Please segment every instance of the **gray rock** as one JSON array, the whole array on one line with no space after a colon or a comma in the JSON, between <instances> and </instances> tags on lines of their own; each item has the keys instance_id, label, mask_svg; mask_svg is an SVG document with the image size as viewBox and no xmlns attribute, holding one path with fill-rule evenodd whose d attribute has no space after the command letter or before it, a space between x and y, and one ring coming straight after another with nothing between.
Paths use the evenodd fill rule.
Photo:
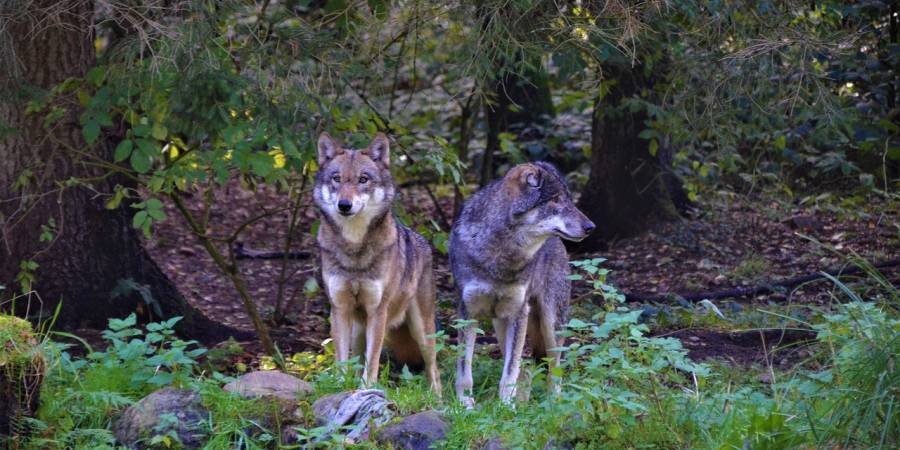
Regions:
<instances>
[{"instance_id":1,"label":"gray rock","mask_svg":"<svg viewBox=\"0 0 900 450\"><path fill-rule=\"evenodd\" d=\"M390 444L394 449L415 450L429 450L435 442L444 440L449 429L448 425L443 419L440 414L434 411L426 411L408 416L400 422L387 426L380 431L377 437L379 443L385 445Z\"/></svg>"},{"instance_id":2,"label":"gray rock","mask_svg":"<svg viewBox=\"0 0 900 450\"><path fill-rule=\"evenodd\" d=\"M324 396L316 400L312 407L314 415L320 426L324 426L331 432L335 432L342 428L346 428L345 439L346 443L357 443L367 439L370 431L369 426L373 425L377 428L389 422L395 415L396 406L385 398L383 391L371 389L351 391Z\"/></svg>"},{"instance_id":3,"label":"gray rock","mask_svg":"<svg viewBox=\"0 0 900 450\"><path fill-rule=\"evenodd\" d=\"M275 370L249 372L223 387L225 391L236 393L245 398L275 397L282 400L294 402L313 393L313 387L308 383L296 377Z\"/></svg>"},{"instance_id":4,"label":"gray rock","mask_svg":"<svg viewBox=\"0 0 900 450\"><path fill-rule=\"evenodd\" d=\"M508 450L503 444L500 438L494 437L487 442L482 448L482 450Z\"/></svg>"},{"instance_id":5,"label":"gray rock","mask_svg":"<svg viewBox=\"0 0 900 450\"><path fill-rule=\"evenodd\" d=\"M204 444L206 436L204 421L208 419L208 411L202 404L199 394L195 391L166 388L150 394L126 410L115 423L114 434L120 443L132 449L138 449L146 447L152 437L174 431L184 449L198 449Z\"/></svg>"},{"instance_id":6,"label":"gray rock","mask_svg":"<svg viewBox=\"0 0 900 450\"><path fill-rule=\"evenodd\" d=\"M557 443L554 439L550 439L543 448L543 450L571 450L575 448L571 443ZM509 450L509 448L504 446L500 438L498 437L494 437L486 443L480 450Z\"/></svg>"}]
</instances>

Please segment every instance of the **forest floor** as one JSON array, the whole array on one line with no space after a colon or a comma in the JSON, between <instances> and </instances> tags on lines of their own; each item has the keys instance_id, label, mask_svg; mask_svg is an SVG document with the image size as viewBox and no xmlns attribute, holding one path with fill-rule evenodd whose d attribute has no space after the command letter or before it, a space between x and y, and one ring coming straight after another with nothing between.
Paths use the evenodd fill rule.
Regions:
<instances>
[{"instance_id":1,"label":"forest floor","mask_svg":"<svg viewBox=\"0 0 900 450\"><path fill-rule=\"evenodd\" d=\"M602 265L612 270L607 282L627 294L686 294L760 285L841 266L854 253L874 263L900 258L900 206L876 196L821 197L792 201L762 195L748 196L719 192L700 199L690 216L646 234L613 242L607 250L589 254L571 254L570 259L601 257L609 260ZM779 330L768 311L829 304L834 297L835 287L825 279L787 290L745 298L722 299L714 302L727 319L720 320L696 306L676 301L631 306L657 313L651 325L654 334L679 337L694 359L718 358L744 365L769 363L772 346L802 342L813 335ZM241 329L251 329L250 321L229 279L214 264L197 239L191 235L175 209L167 205L168 220L158 225L147 245L151 254L192 303L213 319ZM311 232L318 215L306 197L291 252L307 251L311 257L286 261L283 303L287 323L271 331L282 352L317 351L328 336L328 301L320 290L309 296L303 289L319 276L316 242ZM250 218L291 204L287 194L262 185L251 191L236 181L214 192L215 206L210 213L211 235L228 235ZM265 317L272 318L284 261L280 259L244 259L239 262L250 292ZM291 213L283 211L247 226L238 239L245 249L283 251ZM435 251L440 323L446 330L454 317L454 295L446 256ZM435 215L435 206L421 188L402 189L398 202L415 221L426 222ZM773 362L786 365L803 357L802 346L793 346L793 351ZM895 285L900 278L900 266L881 270ZM574 307L573 316L591 313L588 300ZM440 207L449 214L453 210L451 197L440 196ZM574 281L574 297L584 299L587 286ZM203 201L198 194L189 200L190 208L200 212ZM246 344L248 354L257 351L253 342Z\"/></svg>"}]
</instances>

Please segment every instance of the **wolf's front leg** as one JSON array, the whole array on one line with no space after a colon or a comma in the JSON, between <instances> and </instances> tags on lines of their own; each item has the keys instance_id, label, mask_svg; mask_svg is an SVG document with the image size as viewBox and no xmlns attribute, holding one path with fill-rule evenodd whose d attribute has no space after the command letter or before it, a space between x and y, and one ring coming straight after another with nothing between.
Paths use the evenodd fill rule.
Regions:
<instances>
[{"instance_id":1,"label":"wolf's front leg","mask_svg":"<svg viewBox=\"0 0 900 450\"><path fill-rule=\"evenodd\" d=\"M381 283L376 281L369 281L360 290L360 302L366 310L365 341L365 366L363 377L366 386L371 386L375 384L378 378L380 358L387 325L388 306L383 296L383 287Z\"/></svg>"},{"instance_id":2,"label":"wolf's front leg","mask_svg":"<svg viewBox=\"0 0 900 450\"><path fill-rule=\"evenodd\" d=\"M384 313L379 313L372 317L367 317L366 336L366 358L363 378L367 387L371 387L377 382L380 362L380 357L383 345L387 322L386 311L386 307Z\"/></svg>"},{"instance_id":3,"label":"wolf's front leg","mask_svg":"<svg viewBox=\"0 0 900 450\"><path fill-rule=\"evenodd\" d=\"M333 301L332 305L330 318L331 324L331 335L335 349L335 359L339 362L343 362L349 360L352 335L352 309L343 304L337 303Z\"/></svg>"},{"instance_id":4,"label":"wolf's front leg","mask_svg":"<svg viewBox=\"0 0 900 450\"><path fill-rule=\"evenodd\" d=\"M476 337L476 323L467 323L462 330L462 341L464 344L464 355L459 358L457 362L456 394L459 401L466 407L470 409L474 408L474 398L471 397L471 392L473 385L472 367ZM461 315L464 321L466 319Z\"/></svg>"},{"instance_id":5,"label":"wolf's front leg","mask_svg":"<svg viewBox=\"0 0 900 450\"><path fill-rule=\"evenodd\" d=\"M347 282L340 277L323 275L331 306L330 323L331 321L331 335L335 349L335 357L338 362L348 361L350 355L352 333L353 311L355 302L355 298Z\"/></svg>"},{"instance_id":6,"label":"wolf's front leg","mask_svg":"<svg viewBox=\"0 0 900 450\"><path fill-rule=\"evenodd\" d=\"M517 314L508 319L506 326L506 332L504 356L504 369L501 377L499 395L501 400L505 403L511 403L516 395L516 387L520 373L522 355L526 336L527 322L529 311L529 304L523 303L521 311Z\"/></svg>"},{"instance_id":7,"label":"wolf's front leg","mask_svg":"<svg viewBox=\"0 0 900 450\"><path fill-rule=\"evenodd\" d=\"M561 381L559 376L555 375L556 368L560 366L561 354L559 351L553 350L562 346L562 342L556 335L556 316L554 312L553 314L543 314L540 318L539 324L540 328L540 337L534 337L537 339L542 339L544 348L549 358L548 371L548 377L550 392L555 395L561 394Z\"/></svg>"}]
</instances>

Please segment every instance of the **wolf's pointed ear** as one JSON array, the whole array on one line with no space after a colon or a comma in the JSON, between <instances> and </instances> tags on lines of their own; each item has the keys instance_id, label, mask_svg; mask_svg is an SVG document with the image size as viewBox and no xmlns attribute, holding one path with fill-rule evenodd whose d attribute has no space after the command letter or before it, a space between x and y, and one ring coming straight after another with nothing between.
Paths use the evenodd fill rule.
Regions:
<instances>
[{"instance_id":1,"label":"wolf's pointed ear","mask_svg":"<svg viewBox=\"0 0 900 450\"><path fill-rule=\"evenodd\" d=\"M317 146L318 150L318 163L319 167L324 166L329 161L339 154L343 153L343 150L327 132L323 132L319 137Z\"/></svg>"},{"instance_id":2,"label":"wolf's pointed ear","mask_svg":"<svg viewBox=\"0 0 900 450\"><path fill-rule=\"evenodd\" d=\"M523 186L526 185L532 188L537 188L541 187L542 182L542 178L540 170L536 167L530 166L524 168L520 176L520 180Z\"/></svg>"},{"instance_id":3,"label":"wolf's pointed ear","mask_svg":"<svg viewBox=\"0 0 900 450\"><path fill-rule=\"evenodd\" d=\"M373 139L364 153L377 162L381 162L385 167L390 165L389 149L390 147L389 140L385 134L379 132Z\"/></svg>"}]
</instances>

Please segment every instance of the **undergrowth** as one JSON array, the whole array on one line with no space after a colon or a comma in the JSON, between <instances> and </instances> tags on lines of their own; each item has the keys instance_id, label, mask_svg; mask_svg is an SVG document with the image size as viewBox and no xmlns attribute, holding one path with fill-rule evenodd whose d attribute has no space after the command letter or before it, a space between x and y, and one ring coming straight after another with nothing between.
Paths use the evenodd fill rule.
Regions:
<instances>
[{"instance_id":1,"label":"undergrowth","mask_svg":"<svg viewBox=\"0 0 900 450\"><path fill-rule=\"evenodd\" d=\"M440 448L478 448L494 439L509 448L705 448L709 449L826 448L896 448L900 443L898 356L900 352L899 293L893 285L870 268L869 298L861 298L859 291L834 278L834 302L829 309L796 317L781 317L793 327L816 332L814 364L799 364L789 371L765 366L773 381L767 385L724 362L694 363L678 339L651 336L642 310L626 309L619 294L604 282L607 270L600 268L601 259L576 262L576 267L603 301L588 320L572 318L561 333L567 337L563 362L554 373L547 373L546 364L526 364L531 397L513 407L498 402L496 394L501 362L481 353L474 364L476 408L468 411L453 398L454 361L460 349L438 334L445 390L442 401L431 394L423 377L402 367L383 370L380 384L403 416L431 408L441 411L452 426ZM197 390L211 415L204 425L208 437L206 449L275 448L281 443L282 424L258 420L263 405L224 392L220 387L231 378L197 363L205 351L193 342L179 340L171 330L178 319L138 327L133 317L112 321L103 336L109 345L103 352L90 349L86 358L72 358L67 345L47 342L50 359L37 417L31 420L32 436L29 449L116 448L112 426L123 410L156 389L169 386ZM328 344L323 352L264 360L262 365L279 366L309 381L317 392L300 405L301 422L294 435L318 440L318 447L376 448L374 443L343 445L339 436L324 436L312 417L311 402L317 396L359 387L359 362L335 365ZM179 448L177 437L163 432L146 443L151 448ZM559 377L563 386L558 396L548 392L548 377Z\"/></svg>"}]
</instances>

